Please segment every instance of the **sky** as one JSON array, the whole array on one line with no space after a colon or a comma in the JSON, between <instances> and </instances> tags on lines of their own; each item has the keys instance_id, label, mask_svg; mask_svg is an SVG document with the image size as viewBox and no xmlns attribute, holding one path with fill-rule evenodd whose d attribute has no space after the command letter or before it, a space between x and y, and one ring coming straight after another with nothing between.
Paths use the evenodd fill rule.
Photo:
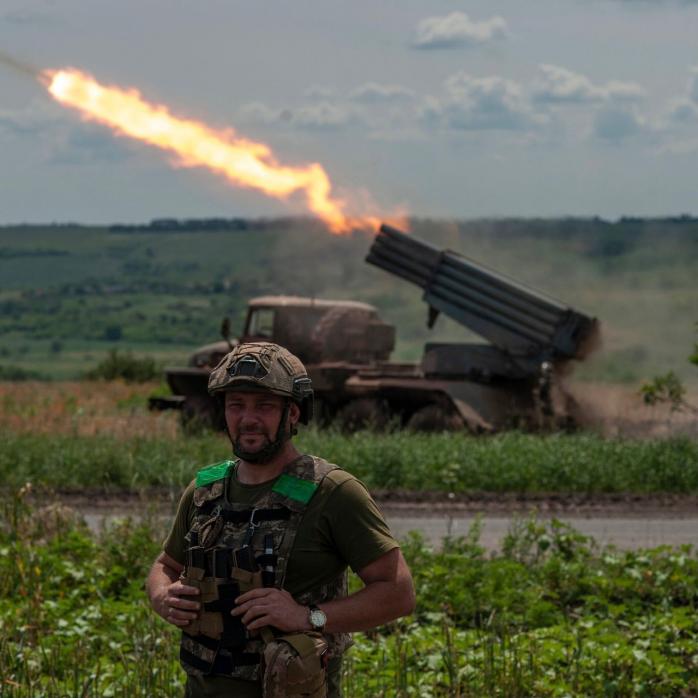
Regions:
<instances>
[{"instance_id":1,"label":"sky","mask_svg":"<svg viewBox=\"0 0 698 698\"><path fill-rule=\"evenodd\" d=\"M267 144L281 163L298 166L317 161L325 168L338 195L387 215L399 209L415 216L471 218L517 216L654 216L698 213L698 0L443 0L419 1L249 0L0 0L0 50L43 69L79 68L104 83L137 89L146 100L167 105L171 112ZM32 222L129 223L160 217L271 216L304 213L301 200L277 201L257 191L235 187L208 171L178 166L166 152L115 134L55 102L40 83L0 65L0 224Z\"/></svg>"}]
</instances>

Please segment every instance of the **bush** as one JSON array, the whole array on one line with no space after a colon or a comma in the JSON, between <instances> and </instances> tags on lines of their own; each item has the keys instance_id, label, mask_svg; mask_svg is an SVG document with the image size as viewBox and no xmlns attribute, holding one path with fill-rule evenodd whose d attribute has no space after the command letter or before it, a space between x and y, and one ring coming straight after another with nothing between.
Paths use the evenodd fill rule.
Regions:
<instances>
[{"instance_id":1,"label":"bush","mask_svg":"<svg viewBox=\"0 0 698 698\"><path fill-rule=\"evenodd\" d=\"M140 383L158 379L162 369L154 359L147 357L139 358L134 356L129 352L120 352L112 348L106 358L93 369L85 373L85 378L89 380L110 380L121 379L133 383Z\"/></svg>"}]
</instances>

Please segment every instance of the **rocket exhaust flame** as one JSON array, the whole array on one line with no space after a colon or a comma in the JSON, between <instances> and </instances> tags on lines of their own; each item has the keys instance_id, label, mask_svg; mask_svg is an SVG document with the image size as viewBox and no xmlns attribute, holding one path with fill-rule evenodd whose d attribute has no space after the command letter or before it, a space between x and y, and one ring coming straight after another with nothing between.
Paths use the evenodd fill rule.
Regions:
<instances>
[{"instance_id":1,"label":"rocket exhaust flame","mask_svg":"<svg viewBox=\"0 0 698 698\"><path fill-rule=\"evenodd\" d=\"M200 166L220 174L235 185L258 189L268 195L284 199L295 193L302 195L309 210L322 219L333 233L346 233L357 227L376 227L377 218L350 218L345 212L346 202L332 196L330 179L321 165L314 163L299 167L286 166L279 163L268 146L242 138L231 129L219 131L197 121L175 117L165 106L148 103L136 90L102 85L89 75L74 69L41 72L40 78L54 98L63 105L77 109L86 118L106 125L116 132L150 144L177 155L182 165L191 167Z\"/></svg>"}]
</instances>

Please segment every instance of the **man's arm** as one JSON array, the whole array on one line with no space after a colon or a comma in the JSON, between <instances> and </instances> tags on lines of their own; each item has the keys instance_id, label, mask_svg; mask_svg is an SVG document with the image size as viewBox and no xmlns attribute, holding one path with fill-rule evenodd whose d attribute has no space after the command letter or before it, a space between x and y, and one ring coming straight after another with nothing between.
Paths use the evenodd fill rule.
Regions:
<instances>
[{"instance_id":1,"label":"man's arm","mask_svg":"<svg viewBox=\"0 0 698 698\"><path fill-rule=\"evenodd\" d=\"M363 589L345 598L329 601L318 606L327 616L326 631L330 633L362 631L381 625L412 612L415 606L415 594L410 572L399 548L394 548L357 572L365 585ZM251 590L236 599L238 607L231 612L240 617L250 631L269 625L273 626L285 632L307 631L312 630L309 620L308 607L298 604L287 591L269 588Z\"/></svg>"},{"instance_id":2,"label":"man's arm","mask_svg":"<svg viewBox=\"0 0 698 698\"><path fill-rule=\"evenodd\" d=\"M174 625L180 627L188 625L191 620L197 617L197 613L200 607L199 602L187 597L199 595L199 589L180 583L179 578L184 566L163 551L155 561L146 580L146 588L153 610L165 620Z\"/></svg>"},{"instance_id":3,"label":"man's arm","mask_svg":"<svg viewBox=\"0 0 698 698\"><path fill-rule=\"evenodd\" d=\"M365 631L414 612L416 601L413 583L409 569L399 548L395 548L357 572L365 586L360 590L345 598L327 602L317 606L327 615L326 631L331 633Z\"/></svg>"}]
</instances>

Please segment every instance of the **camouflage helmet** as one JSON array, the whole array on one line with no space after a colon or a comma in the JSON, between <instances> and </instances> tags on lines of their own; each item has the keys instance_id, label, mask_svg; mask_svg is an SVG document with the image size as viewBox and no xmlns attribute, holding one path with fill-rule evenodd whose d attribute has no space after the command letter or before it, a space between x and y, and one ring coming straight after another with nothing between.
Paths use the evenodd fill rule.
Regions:
<instances>
[{"instance_id":1,"label":"camouflage helmet","mask_svg":"<svg viewBox=\"0 0 698 698\"><path fill-rule=\"evenodd\" d=\"M308 424L313 414L313 393L311 381L303 364L296 356L280 345L266 342L240 344L224 357L209 375L208 390L211 395L232 391L264 390L280 396L289 398L299 406L301 411L300 420L303 424Z\"/></svg>"}]
</instances>

